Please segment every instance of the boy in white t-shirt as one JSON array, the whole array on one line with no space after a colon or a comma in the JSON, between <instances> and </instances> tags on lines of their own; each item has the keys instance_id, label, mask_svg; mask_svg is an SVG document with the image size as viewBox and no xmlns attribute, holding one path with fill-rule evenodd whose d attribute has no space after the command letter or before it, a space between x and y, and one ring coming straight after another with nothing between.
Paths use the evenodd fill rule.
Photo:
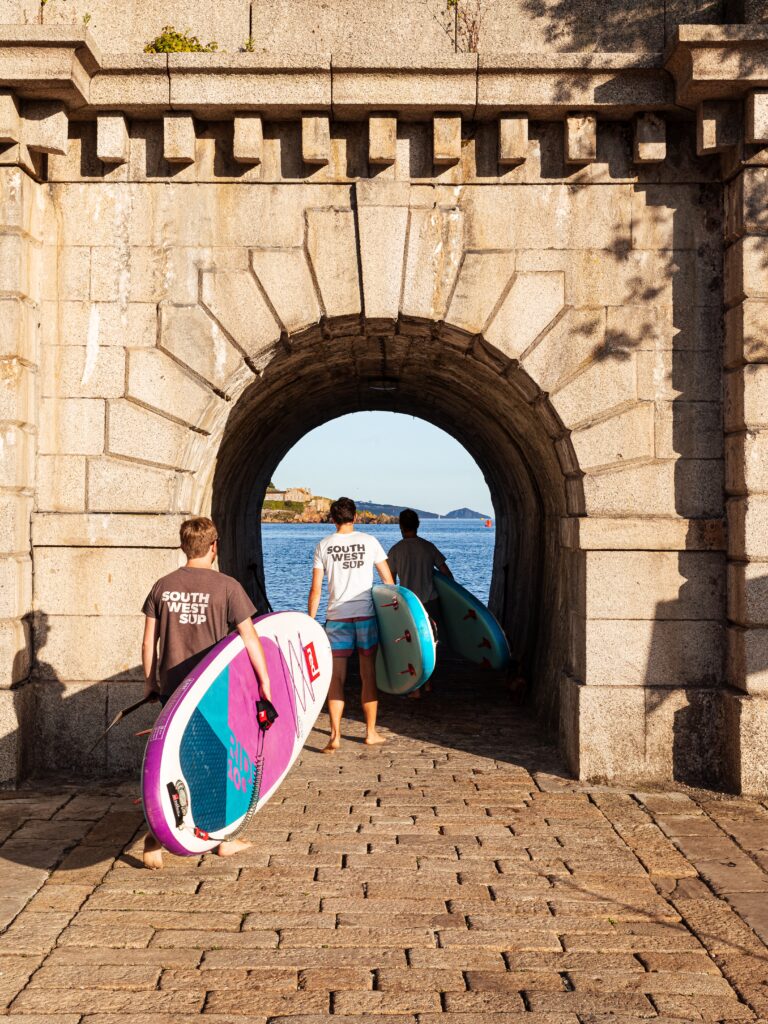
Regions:
<instances>
[{"instance_id":1,"label":"boy in white t-shirt","mask_svg":"<svg viewBox=\"0 0 768 1024\"><path fill-rule=\"evenodd\" d=\"M342 497L331 504L330 517L336 528L336 532L320 541L315 550L312 581L308 603L308 614L316 618L321 597L323 576L328 576L328 599L326 629L331 645L333 657L333 670L328 699L331 733L325 752L332 753L340 746L340 731L344 705L344 686L349 658L354 650L358 649L362 689L361 698L366 727L365 743L371 745L385 742L376 730L377 702L375 663L379 637L371 591L374 565L383 583L394 583L382 546L375 537L355 530L356 505L350 498Z\"/></svg>"}]
</instances>

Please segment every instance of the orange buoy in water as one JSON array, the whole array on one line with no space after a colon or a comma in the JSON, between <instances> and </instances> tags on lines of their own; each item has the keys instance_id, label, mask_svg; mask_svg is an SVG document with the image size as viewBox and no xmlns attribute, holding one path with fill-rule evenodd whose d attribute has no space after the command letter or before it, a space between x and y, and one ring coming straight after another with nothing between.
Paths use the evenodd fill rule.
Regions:
<instances>
[{"instance_id":1,"label":"orange buoy in water","mask_svg":"<svg viewBox=\"0 0 768 1024\"><path fill-rule=\"evenodd\" d=\"M488 519L486 519L485 522L485 526L489 528L492 527L492 520Z\"/></svg>"}]
</instances>

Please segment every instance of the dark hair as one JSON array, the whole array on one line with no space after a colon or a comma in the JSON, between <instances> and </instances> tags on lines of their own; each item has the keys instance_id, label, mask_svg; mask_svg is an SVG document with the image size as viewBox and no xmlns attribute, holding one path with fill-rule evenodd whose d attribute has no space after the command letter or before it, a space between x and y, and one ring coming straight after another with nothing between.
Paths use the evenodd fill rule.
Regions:
<instances>
[{"instance_id":1,"label":"dark hair","mask_svg":"<svg viewBox=\"0 0 768 1024\"><path fill-rule=\"evenodd\" d=\"M217 530L212 520L206 517L195 517L182 523L180 529L180 541L182 550L188 559L204 557L218 538Z\"/></svg>"},{"instance_id":2,"label":"dark hair","mask_svg":"<svg viewBox=\"0 0 768 1024\"><path fill-rule=\"evenodd\" d=\"M354 522L356 514L356 507L355 503L352 499L345 497L341 497L331 503L330 510L330 517L333 523L337 525L341 525Z\"/></svg>"},{"instance_id":3,"label":"dark hair","mask_svg":"<svg viewBox=\"0 0 768 1024\"><path fill-rule=\"evenodd\" d=\"M400 512L399 518L399 522L401 529L409 531L417 531L420 524L420 520L418 515L412 508L406 508Z\"/></svg>"}]
</instances>

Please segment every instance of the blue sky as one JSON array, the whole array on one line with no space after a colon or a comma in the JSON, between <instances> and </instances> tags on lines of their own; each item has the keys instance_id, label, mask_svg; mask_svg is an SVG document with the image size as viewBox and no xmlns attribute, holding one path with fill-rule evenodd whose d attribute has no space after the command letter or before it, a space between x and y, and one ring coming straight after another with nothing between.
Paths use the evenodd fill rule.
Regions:
<instances>
[{"instance_id":1,"label":"blue sky","mask_svg":"<svg viewBox=\"0 0 768 1024\"><path fill-rule=\"evenodd\" d=\"M359 500L412 506L442 514L463 506L492 515L490 495L481 471L466 450L448 434L423 420L400 414L384 412L362 412L344 416L328 422L305 435L283 460L272 477L279 487L307 486L316 494L337 498L343 494Z\"/></svg>"}]
</instances>

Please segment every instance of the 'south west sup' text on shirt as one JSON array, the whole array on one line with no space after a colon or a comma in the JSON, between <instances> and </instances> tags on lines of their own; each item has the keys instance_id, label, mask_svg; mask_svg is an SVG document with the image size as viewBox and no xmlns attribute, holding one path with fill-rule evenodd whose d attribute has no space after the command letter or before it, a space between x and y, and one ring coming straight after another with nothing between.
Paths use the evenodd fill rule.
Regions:
<instances>
[{"instance_id":1,"label":"'south west sup' text on shirt","mask_svg":"<svg viewBox=\"0 0 768 1024\"><path fill-rule=\"evenodd\" d=\"M355 531L349 533L336 533L320 541L315 550L313 568L323 569L328 580L328 595L327 620L337 620L372 617L375 613L371 592L375 565L386 561L386 555L379 541L371 535Z\"/></svg>"},{"instance_id":2,"label":"'south west sup' text on shirt","mask_svg":"<svg viewBox=\"0 0 768 1024\"><path fill-rule=\"evenodd\" d=\"M255 608L240 584L234 579L213 569L182 567L157 581L146 598L142 610L145 615L159 621L159 647L158 670L161 694L170 695L200 659L203 654L241 622L255 614Z\"/></svg>"}]
</instances>

